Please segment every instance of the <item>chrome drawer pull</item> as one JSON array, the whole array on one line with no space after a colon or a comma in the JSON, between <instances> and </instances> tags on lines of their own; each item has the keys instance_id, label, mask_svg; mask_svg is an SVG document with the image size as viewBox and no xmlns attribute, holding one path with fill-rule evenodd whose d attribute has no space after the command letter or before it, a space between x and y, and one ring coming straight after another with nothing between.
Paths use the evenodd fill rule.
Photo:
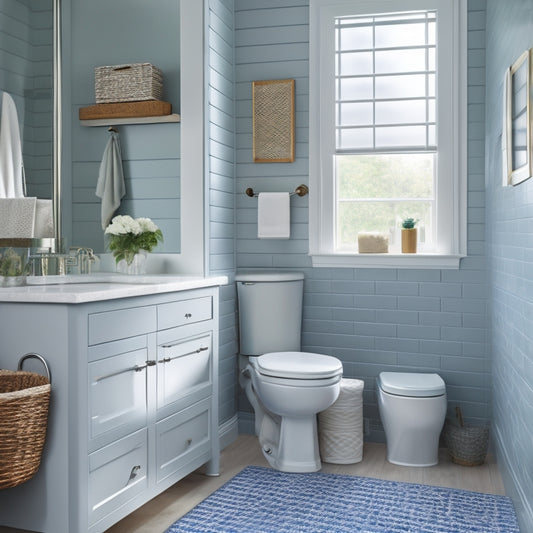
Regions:
<instances>
[{"instance_id":1,"label":"chrome drawer pull","mask_svg":"<svg viewBox=\"0 0 533 533\"><path fill-rule=\"evenodd\" d=\"M146 361L146 364L140 366L138 365L120 370L113 373L98 377L94 380L96 384L97 383L102 380L117 376L124 373L131 372L139 372L143 370L148 366L152 366L157 363L154 361Z\"/></svg>"},{"instance_id":2,"label":"chrome drawer pull","mask_svg":"<svg viewBox=\"0 0 533 533\"><path fill-rule=\"evenodd\" d=\"M201 347L193 351L171 357L166 357L162 359L158 360L158 363L166 363L179 358L200 353L204 351L210 350L208 346L201 346ZM162 348L168 348L172 346L170 346L162 346Z\"/></svg>"},{"instance_id":3,"label":"chrome drawer pull","mask_svg":"<svg viewBox=\"0 0 533 533\"><path fill-rule=\"evenodd\" d=\"M128 483L136 477L141 469L141 465L137 465L133 467L130 473L130 475L127 483Z\"/></svg>"}]
</instances>

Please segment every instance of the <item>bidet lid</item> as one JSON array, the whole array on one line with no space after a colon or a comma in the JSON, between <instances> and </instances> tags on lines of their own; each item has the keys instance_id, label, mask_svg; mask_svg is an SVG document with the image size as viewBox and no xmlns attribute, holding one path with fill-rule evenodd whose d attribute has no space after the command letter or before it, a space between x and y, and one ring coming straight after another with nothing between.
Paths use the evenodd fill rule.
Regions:
<instances>
[{"instance_id":1,"label":"bidet lid","mask_svg":"<svg viewBox=\"0 0 533 533\"><path fill-rule=\"evenodd\" d=\"M401 396L420 397L430 397L443 395L446 391L444 382L438 374L434 373L412 373L390 372L381 372L379 375L379 385L382 390L388 393Z\"/></svg>"},{"instance_id":2,"label":"bidet lid","mask_svg":"<svg viewBox=\"0 0 533 533\"><path fill-rule=\"evenodd\" d=\"M273 352L259 356L256 360L256 368L262 374L276 377L296 379L323 379L336 376L342 373L343 368L341 362L334 357L325 355L305 352Z\"/></svg>"}]
</instances>

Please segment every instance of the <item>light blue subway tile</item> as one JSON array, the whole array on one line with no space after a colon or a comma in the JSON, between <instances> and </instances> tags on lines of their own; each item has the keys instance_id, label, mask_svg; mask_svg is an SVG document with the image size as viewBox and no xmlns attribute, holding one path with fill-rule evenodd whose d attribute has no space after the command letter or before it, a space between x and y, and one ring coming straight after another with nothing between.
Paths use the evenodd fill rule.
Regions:
<instances>
[{"instance_id":1,"label":"light blue subway tile","mask_svg":"<svg viewBox=\"0 0 533 533\"><path fill-rule=\"evenodd\" d=\"M303 308L303 316L304 320L307 319L328 320L332 320L334 317L334 312L335 310L329 307L320 307L304 305Z\"/></svg>"},{"instance_id":2,"label":"light blue subway tile","mask_svg":"<svg viewBox=\"0 0 533 533\"><path fill-rule=\"evenodd\" d=\"M346 293L358 295L359 294L366 294L364 295L374 294L375 290L375 286L374 282L370 281L353 281L349 280L343 281L338 281L336 280L331 282L332 292L337 293Z\"/></svg>"},{"instance_id":3,"label":"light blue subway tile","mask_svg":"<svg viewBox=\"0 0 533 533\"><path fill-rule=\"evenodd\" d=\"M412 352L416 353L420 351L419 348L419 340L413 339L387 338L375 338L375 348L379 350L398 352Z\"/></svg>"},{"instance_id":4,"label":"light blue subway tile","mask_svg":"<svg viewBox=\"0 0 533 533\"><path fill-rule=\"evenodd\" d=\"M414 354L402 353L398 353L398 364L404 367L408 367L416 371L422 370L426 371L430 369L438 371L440 367L440 356L423 353Z\"/></svg>"},{"instance_id":5,"label":"light blue subway tile","mask_svg":"<svg viewBox=\"0 0 533 533\"><path fill-rule=\"evenodd\" d=\"M477 285L469 284L463 284L463 298L487 298L488 294L487 286L483 284L475 284Z\"/></svg>"},{"instance_id":6,"label":"light blue subway tile","mask_svg":"<svg viewBox=\"0 0 533 533\"><path fill-rule=\"evenodd\" d=\"M359 308L382 309L397 309L397 297L393 296L377 295L354 295L354 303L355 307Z\"/></svg>"},{"instance_id":7,"label":"light blue subway tile","mask_svg":"<svg viewBox=\"0 0 533 533\"><path fill-rule=\"evenodd\" d=\"M483 329L475 328L455 327L443 326L441 332L443 340L461 341L474 342L484 342L486 339L486 331Z\"/></svg>"},{"instance_id":8,"label":"light blue subway tile","mask_svg":"<svg viewBox=\"0 0 533 533\"><path fill-rule=\"evenodd\" d=\"M416 297L404 296L399 296L398 299L398 309L414 310L419 311L439 311L441 306L441 302L440 298L434 297L428 297L420 296Z\"/></svg>"},{"instance_id":9,"label":"light blue subway tile","mask_svg":"<svg viewBox=\"0 0 533 533\"><path fill-rule=\"evenodd\" d=\"M375 319L377 322L395 324L418 324L419 320L419 314L417 311L397 310L377 310L375 315Z\"/></svg>"},{"instance_id":10,"label":"light blue subway tile","mask_svg":"<svg viewBox=\"0 0 533 533\"><path fill-rule=\"evenodd\" d=\"M397 333L397 326L392 324L367 323L359 322L354 323L354 330L355 334L360 335L364 335L380 337L396 337Z\"/></svg>"},{"instance_id":11,"label":"light blue subway tile","mask_svg":"<svg viewBox=\"0 0 533 533\"><path fill-rule=\"evenodd\" d=\"M421 325L448 326L462 326L461 314L457 313L435 312L424 312L420 314L419 321Z\"/></svg>"},{"instance_id":12,"label":"light blue subway tile","mask_svg":"<svg viewBox=\"0 0 533 533\"><path fill-rule=\"evenodd\" d=\"M376 281L375 287L376 291L376 294L389 295L415 296L418 295L418 283L410 282L388 281Z\"/></svg>"},{"instance_id":13,"label":"light blue subway tile","mask_svg":"<svg viewBox=\"0 0 533 533\"><path fill-rule=\"evenodd\" d=\"M420 353L428 353L446 355L453 355L457 356L462 354L462 344L459 342L455 342L440 340L420 340Z\"/></svg>"},{"instance_id":14,"label":"light blue subway tile","mask_svg":"<svg viewBox=\"0 0 533 533\"><path fill-rule=\"evenodd\" d=\"M374 322L376 319L376 310L370 309L339 308L331 310L333 311L333 318L337 320L348 320L356 322Z\"/></svg>"},{"instance_id":15,"label":"light blue subway tile","mask_svg":"<svg viewBox=\"0 0 533 533\"><path fill-rule=\"evenodd\" d=\"M329 307L334 307L353 308L353 295L331 294L318 294L306 293L304 299L304 305L308 306Z\"/></svg>"},{"instance_id":16,"label":"light blue subway tile","mask_svg":"<svg viewBox=\"0 0 533 533\"><path fill-rule=\"evenodd\" d=\"M485 339L481 338L479 342L462 342L462 351L463 355L473 357L486 357L489 352L489 345L482 341Z\"/></svg>"},{"instance_id":17,"label":"light blue subway tile","mask_svg":"<svg viewBox=\"0 0 533 533\"><path fill-rule=\"evenodd\" d=\"M311 331L315 333L319 333L321 332L331 334L354 334L354 324L351 322L337 321L339 320L332 321L308 319L303 319L303 331ZM356 335L361 333L356 331Z\"/></svg>"},{"instance_id":18,"label":"light blue subway tile","mask_svg":"<svg viewBox=\"0 0 533 533\"><path fill-rule=\"evenodd\" d=\"M447 358L442 358L442 368L446 370L462 372L490 372L490 362L483 358L455 357L449 357Z\"/></svg>"},{"instance_id":19,"label":"light blue subway tile","mask_svg":"<svg viewBox=\"0 0 533 533\"><path fill-rule=\"evenodd\" d=\"M398 271L398 280L401 281L426 282L440 282L440 270L432 269L402 269Z\"/></svg>"},{"instance_id":20,"label":"light blue subway tile","mask_svg":"<svg viewBox=\"0 0 533 533\"><path fill-rule=\"evenodd\" d=\"M461 284L445 283L421 283L420 286L420 296L436 296L441 297L445 296L452 297L460 297L462 288Z\"/></svg>"},{"instance_id":21,"label":"light blue subway tile","mask_svg":"<svg viewBox=\"0 0 533 533\"><path fill-rule=\"evenodd\" d=\"M485 299L473 299L451 298L442 298L442 311L451 312L485 314L487 307L487 303Z\"/></svg>"},{"instance_id":22,"label":"light blue subway tile","mask_svg":"<svg viewBox=\"0 0 533 533\"><path fill-rule=\"evenodd\" d=\"M355 279L358 280L376 281L395 280L397 279L397 271L394 269L367 269L364 268L360 269L355 269Z\"/></svg>"},{"instance_id":23,"label":"light blue subway tile","mask_svg":"<svg viewBox=\"0 0 533 533\"><path fill-rule=\"evenodd\" d=\"M414 325L398 325L397 329L398 331L398 337L402 338L415 339L425 340L430 339L436 340L440 339L441 332L441 328L438 326Z\"/></svg>"}]
</instances>

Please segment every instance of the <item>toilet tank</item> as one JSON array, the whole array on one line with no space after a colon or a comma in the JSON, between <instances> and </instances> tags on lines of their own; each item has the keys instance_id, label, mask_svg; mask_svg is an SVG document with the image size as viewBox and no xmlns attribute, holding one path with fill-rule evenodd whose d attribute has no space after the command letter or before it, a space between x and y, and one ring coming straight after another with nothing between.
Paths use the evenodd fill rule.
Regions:
<instances>
[{"instance_id":1,"label":"toilet tank","mask_svg":"<svg viewBox=\"0 0 533 533\"><path fill-rule=\"evenodd\" d=\"M260 271L262 272L241 272L236 275L239 315L240 351L242 355L255 356L270 352L287 351L300 351L301 341L302 306L303 296L303 284L304 274L299 272Z\"/></svg>"}]
</instances>

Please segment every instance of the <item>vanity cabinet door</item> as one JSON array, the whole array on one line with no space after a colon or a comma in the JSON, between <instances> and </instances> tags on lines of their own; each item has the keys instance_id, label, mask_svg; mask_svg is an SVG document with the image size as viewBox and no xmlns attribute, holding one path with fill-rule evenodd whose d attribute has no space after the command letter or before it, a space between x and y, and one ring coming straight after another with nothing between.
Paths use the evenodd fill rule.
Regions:
<instances>
[{"instance_id":1,"label":"vanity cabinet door","mask_svg":"<svg viewBox=\"0 0 533 533\"><path fill-rule=\"evenodd\" d=\"M147 370L149 365L147 348L145 347L91 362L88 369L89 385L89 435L90 449L93 450L105 443L117 439L145 426L147 422Z\"/></svg>"},{"instance_id":2,"label":"vanity cabinet door","mask_svg":"<svg viewBox=\"0 0 533 533\"><path fill-rule=\"evenodd\" d=\"M89 455L88 515L90 526L105 517L148 488L148 446L147 429L142 429Z\"/></svg>"},{"instance_id":3,"label":"vanity cabinet door","mask_svg":"<svg viewBox=\"0 0 533 533\"><path fill-rule=\"evenodd\" d=\"M210 445L210 399L206 398L181 411L162 420L156 424L156 457L157 469L156 480L158 484L173 475L183 476L198 467L209 459Z\"/></svg>"},{"instance_id":4,"label":"vanity cabinet door","mask_svg":"<svg viewBox=\"0 0 533 533\"><path fill-rule=\"evenodd\" d=\"M211 367L212 345L212 336L210 332L196 336L164 343L158 346L157 371L157 399L158 419L210 395L212 391L212 372Z\"/></svg>"}]
</instances>

